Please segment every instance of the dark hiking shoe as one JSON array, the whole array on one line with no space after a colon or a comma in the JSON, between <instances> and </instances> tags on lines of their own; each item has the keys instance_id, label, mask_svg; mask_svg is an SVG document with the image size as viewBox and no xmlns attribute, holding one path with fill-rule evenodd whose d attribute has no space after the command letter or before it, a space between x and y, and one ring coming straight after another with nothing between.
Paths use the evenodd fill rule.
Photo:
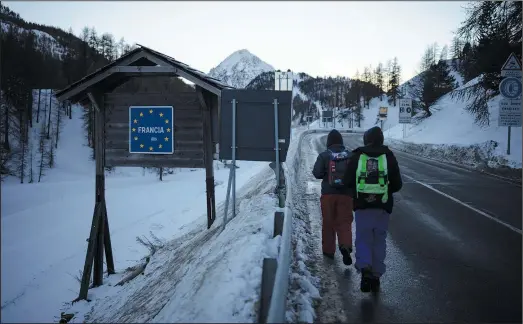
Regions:
<instances>
[{"instance_id":1,"label":"dark hiking shoe","mask_svg":"<svg viewBox=\"0 0 523 324\"><path fill-rule=\"evenodd\" d=\"M380 291L380 278L375 276L374 275L371 279L371 281L370 288L372 292L376 293Z\"/></svg>"},{"instance_id":2,"label":"dark hiking shoe","mask_svg":"<svg viewBox=\"0 0 523 324\"><path fill-rule=\"evenodd\" d=\"M328 258L330 259L334 259L334 253L329 253L323 252L323 255Z\"/></svg>"},{"instance_id":3,"label":"dark hiking shoe","mask_svg":"<svg viewBox=\"0 0 523 324\"><path fill-rule=\"evenodd\" d=\"M373 278L371 270L368 268L363 268L361 271L361 279L360 288L361 292L370 292L371 288L372 278Z\"/></svg>"},{"instance_id":4,"label":"dark hiking shoe","mask_svg":"<svg viewBox=\"0 0 523 324\"><path fill-rule=\"evenodd\" d=\"M343 257L343 263L346 265L350 265L352 264L352 260L350 254L352 252L352 248L340 247L340 251Z\"/></svg>"}]
</instances>

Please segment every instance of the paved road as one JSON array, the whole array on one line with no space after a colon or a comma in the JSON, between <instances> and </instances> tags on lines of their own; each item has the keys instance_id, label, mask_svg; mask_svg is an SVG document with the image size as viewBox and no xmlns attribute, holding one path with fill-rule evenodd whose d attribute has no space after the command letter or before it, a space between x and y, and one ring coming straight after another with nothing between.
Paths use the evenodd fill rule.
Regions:
<instances>
[{"instance_id":1,"label":"paved road","mask_svg":"<svg viewBox=\"0 0 523 324\"><path fill-rule=\"evenodd\" d=\"M388 241L388 271L382 279L382 291L377 297L359 292L359 277L354 268L343 265L339 253L334 265L321 256L321 218L319 210L319 187L308 171L318 150L324 148L326 137L312 134L304 144L303 150L310 150L310 154L304 154L302 181L307 181L308 187L304 200L307 205L308 217L301 215L310 228L309 251L313 256L308 264L312 274L319 278L320 293L322 297L316 308L318 322L521 322L522 310L522 193L520 187L489 176L397 152L405 187L395 197L395 206L392 216ZM361 145L361 135L348 135L343 137L347 146L351 148Z\"/></svg>"}]
</instances>

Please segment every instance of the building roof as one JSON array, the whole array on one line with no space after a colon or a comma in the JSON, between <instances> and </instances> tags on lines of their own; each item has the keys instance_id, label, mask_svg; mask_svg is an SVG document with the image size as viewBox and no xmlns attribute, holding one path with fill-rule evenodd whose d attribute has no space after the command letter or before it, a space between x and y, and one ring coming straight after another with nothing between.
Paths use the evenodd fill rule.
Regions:
<instances>
[{"instance_id":1,"label":"building roof","mask_svg":"<svg viewBox=\"0 0 523 324\"><path fill-rule=\"evenodd\" d=\"M188 65L169 56L139 44L138 47L94 72L58 91L55 96L60 100L70 100L74 102L82 100L88 93L94 89L104 92L109 92L118 86L126 82L133 76L140 76L143 72L129 73L119 71L118 67L129 66L149 66L172 67L169 71L162 74L177 75L186 79L214 94L220 96L223 89L234 89L234 87L230 86L222 81L211 77L200 71L193 68Z\"/></svg>"}]
</instances>

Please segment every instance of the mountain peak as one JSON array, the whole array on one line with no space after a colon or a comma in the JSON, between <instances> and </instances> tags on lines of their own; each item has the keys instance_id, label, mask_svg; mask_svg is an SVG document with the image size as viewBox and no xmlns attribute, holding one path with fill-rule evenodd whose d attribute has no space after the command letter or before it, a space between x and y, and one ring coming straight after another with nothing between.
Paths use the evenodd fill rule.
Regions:
<instances>
[{"instance_id":1,"label":"mountain peak","mask_svg":"<svg viewBox=\"0 0 523 324\"><path fill-rule=\"evenodd\" d=\"M209 71L209 75L237 88L243 88L253 79L261 73L275 70L272 66L263 61L258 57L246 49L239 49L228 56L217 66Z\"/></svg>"}]
</instances>

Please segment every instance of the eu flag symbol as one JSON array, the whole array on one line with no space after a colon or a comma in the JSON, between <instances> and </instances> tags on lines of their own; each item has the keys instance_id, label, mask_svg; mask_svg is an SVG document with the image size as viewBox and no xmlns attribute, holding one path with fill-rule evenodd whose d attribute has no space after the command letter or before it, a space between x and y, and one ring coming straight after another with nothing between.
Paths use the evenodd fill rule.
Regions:
<instances>
[{"instance_id":1,"label":"eu flag symbol","mask_svg":"<svg viewBox=\"0 0 523 324\"><path fill-rule=\"evenodd\" d=\"M174 154L174 111L172 106L131 106L129 109L129 153L155 154Z\"/></svg>"}]
</instances>

